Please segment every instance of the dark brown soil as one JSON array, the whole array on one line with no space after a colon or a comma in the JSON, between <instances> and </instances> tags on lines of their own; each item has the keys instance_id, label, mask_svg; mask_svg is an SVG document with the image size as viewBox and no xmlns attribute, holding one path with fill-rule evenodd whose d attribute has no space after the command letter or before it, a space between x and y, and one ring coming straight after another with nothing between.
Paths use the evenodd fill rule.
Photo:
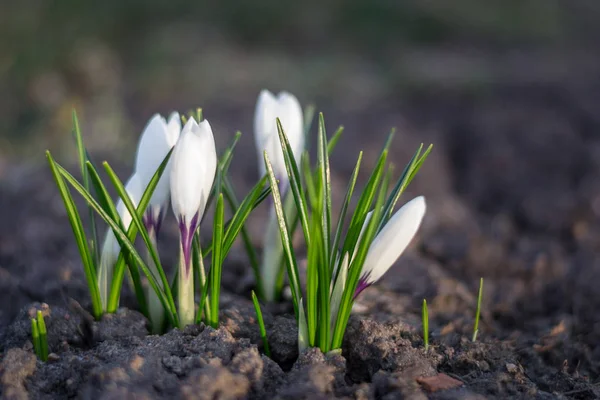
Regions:
<instances>
[{"instance_id":1,"label":"dark brown soil","mask_svg":"<svg viewBox=\"0 0 600 400\"><path fill-rule=\"evenodd\" d=\"M371 165L387 129L402 122L391 155L397 164L405 163L419 141L434 142L435 150L406 196L425 194L429 209L418 240L380 283L361 294L340 354L323 355L317 349L297 354L295 323L285 306L264 311L273 357L264 357L248 292L249 287L243 253L234 253L224 275L222 326L217 330L200 325L158 336L148 335L145 321L127 296L119 313L95 322L85 312L89 304L77 252L58 194L45 168L7 167L0 188L0 350L0 391L5 398L182 398L231 399L244 398L471 399L488 398L595 399L600 396L600 258L600 119L597 87L565 83L558 86L488 88L485 92L420 94L401 101L388 99L357 115L326 115L328 124L344 123L348 131L332 159L335 193L341 193L359 148L366 149L365 165ZM46 364L35 360L29 339L29 317L36 308L45 310L52 358ZM254 178L255 167L253 153L235 159L234 180L247 188ZM478 281L482 275L486 279L479 342L470 342ZM420 323L420 304L425 297L429 304L432 349L424 352ZM260 218L253 219L252 231L261 232ZM242 145L251 145L251 137L243 137ZM222 109L223 122L232 110ZM219 119L218 106L212 113Z\"/></svg>"}]
</instances>

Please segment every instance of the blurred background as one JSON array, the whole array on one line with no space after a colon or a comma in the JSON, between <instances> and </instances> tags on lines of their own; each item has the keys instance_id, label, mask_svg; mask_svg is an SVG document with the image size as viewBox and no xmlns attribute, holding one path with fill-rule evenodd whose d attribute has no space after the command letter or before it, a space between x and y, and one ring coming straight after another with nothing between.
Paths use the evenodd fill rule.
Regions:
<instances>
[{"instance_id":1,"label":"blurred background","mask_svg":"<svg viewBox=\"0 0 600 400\"><path fill-rule=\"evenodd\" d=\"M303 104L314 103L325 115L329 132L344 124L346 131L332 159L335 195L341 196L359 150L365 149L364 170L370 169L391 127L398 129L391 156L396 165L405 164L420 142L434 143L434 152L411 187L409 195L426 194L429 207L418 244L419 252L443 266L436 278L431 275L417 285L402 283L406 277L432 274L435 268L417 263L414 270L398 269L401 276L393 288L417 296L438 294L437 307L449 303L444 294L474 293L480 276L490 277L486 300L495 320L508 329L527 324L536 332L535 316L557 320L566 312L581 316L580 332L590 332L589 321L597 320L600 298L591 282L600 282L600 225L600 51L600 2L596 0L405 0L304 1L300 2L224 0L218 2L138 0L81 1L77 0L0 1L0 206L4 212L0 241L0 286L25 295L24 301L57 299L73 273L82 280L77 256L57 193L45 165L44 149L50 149L62 163L73 163L76 155L71 134L71 109L77 108L86 142L94 157L116 162L125 176L132 166L136 140L152 114L203 108L222 150L238 129L244 134L231 168L236 184L248 188L258 177L251 129L255 102L261 88L294 92ZM54 278L57 264L66 265L59 284L49 279L42 290L30 277L47 267ZM454 280L450 287L434 280L451 276ZM460 301L450 306L462 313L466 309ZM600 329L586 341L598 344ZM472 296L462 300L472 306ZM87 298L83 288L78 298Z\"/></svg>"},{"instance_id":2,"label":"blurred background","mask_svg":"<svg viewBox=\"0 0 600 400\"><path fill-rule=\"evenodd\" d=\"M300 2L226 0L221 2L140 0L91 2L72 0L0 2L0 155L4 161L43 162L42 150L62 151L70 145L70 112L74 106L79 112L89 147L121 155L131 153L133 142L152 113L203 107L207 117L219 125L218 133L229 136L237 129L250 135L253 105L260 88L294 92L304 104L314 103L329 116L330 124L345 124L351 133L358 132L353 120L367 120L360 133L383 135L393 126L400 126L404 115L417 125L438 108L447 113L464 112L465 100L490 97L498 88L522 89L540 93L540 87L555 87L565 84L588 86L598 74L597 37L600 5L595 0L456 0L451 2L411 0L304 1ZM73 155L69 148L63 156ZM506 99L521 97L515 93Z\"/></svg>"}]
</instances>

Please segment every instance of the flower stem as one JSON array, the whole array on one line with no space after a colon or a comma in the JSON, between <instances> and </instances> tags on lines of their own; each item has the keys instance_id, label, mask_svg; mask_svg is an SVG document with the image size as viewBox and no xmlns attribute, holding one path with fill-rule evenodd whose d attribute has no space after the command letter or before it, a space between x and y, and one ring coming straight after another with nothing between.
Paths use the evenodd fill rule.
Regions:
<instances>
[{"instance_id":1,"label":"flower stem","mask_svg":"<svg viewBox=\"0 0 600 400\"><path fill-rule=\"evenodd\" d=\"M186 326L194 323L195 308L194 299L194 281L193 276L184 256L183 246L180 239L180 261L178 277L178 309L180 328L181 330Z\"/></svg>"}]
</instances>

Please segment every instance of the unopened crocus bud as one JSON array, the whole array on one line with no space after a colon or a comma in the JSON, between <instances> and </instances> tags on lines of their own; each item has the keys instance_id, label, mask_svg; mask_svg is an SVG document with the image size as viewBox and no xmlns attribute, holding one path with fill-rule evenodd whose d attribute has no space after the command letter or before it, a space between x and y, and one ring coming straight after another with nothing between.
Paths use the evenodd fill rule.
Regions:
<instances>
[{"instance_id":1,"label":"unopened crocus bud","mask_svg":"<svg viewBox=\"0 0 600 400\"><path fill-rule=\"evenodd\" d=\"M358 285L356 289L354 297L358 296L364 289L380 279L402 254L409 244L415 235L420 225L426 210L425 198L420 196L407 203L397 211L376 236L370 246L364 263L362 269Z\"/></svg>"},{"instance_id":2,"label":"unopened crocus bud","mask_svg":"<svg viewBox=\"0 0 600 400\"><path fill-rule=\"evenodd\" d=\"M180 233L180 266L178 276L178 295L180 324L184 326L193 323L194 317L194 284L191 261L192 240L204 213L214 180L217 164L217 157L213 133L209 123L206 119L199 124L191 117L184 127L172 155L172 164L170 178L170 188L172 209L178 222Z\"/></svg>"},{"instance_id":3,"label":"unopened crocus bud","mask_svg":"<svg viewBox=\"0 0 600 400\"><path fill-rule=\"evenodd\" d=\"M267 172L263 161L265 150L271 163L275 175L279 182L280 193L285 196L289 183L286 167L276 122L278 117L287 137L295 159L299 161L304 148L303 112L300 104L295 96L287 92L281 92L276 96L267 90L262 90L258 98L255 111L254 128L255 141L259 162L259 172L262 177ZM261 275L264 299L268 301L273 301L275 297L276 280L279 275L282 262L282 246L275 214L273 208L270 212L263 243L263 258L261 268Z\"/></svg>"},{"instance_id":4,"label":"unopened crocus bud","mask_svg":"<svg viewBox=\"0 0 600 400\"><path fill-rule=\"evenodd\" d=\"M293 94L283 91L276 96L268 90L262 90L258 98L255 111L254 128L255 139L258 157L259 172L262 177L266 172L263 160L263 154L265 150L272 164L275 175L279 180L283 192L287 186L288 179L282 150L276 123L278 117L290 144L294 157L299 161L304 148L303 113L299 102Z\"/></svg>"}]
</instances>

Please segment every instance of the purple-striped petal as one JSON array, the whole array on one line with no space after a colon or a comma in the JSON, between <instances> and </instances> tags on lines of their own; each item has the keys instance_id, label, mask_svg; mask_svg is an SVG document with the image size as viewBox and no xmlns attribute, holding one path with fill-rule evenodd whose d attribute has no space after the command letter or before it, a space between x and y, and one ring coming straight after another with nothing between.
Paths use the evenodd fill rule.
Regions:
<instances>
[{"instance_id":1,"label":"purple-striped petal","mask_svg":"<svg viewBox=\"0 0 600 400\"><path fill-rule=\"evenodd\" d=\"M198 226L198 213L196 213L190 222L190 225L186 224L184 216L179 219L179 224L181 243L183 251L184 258L186 269L185 274L189 275L191 267L191 260L192 242L194 234Z\"/></svg>"},{"instance_id":2,"label":"purple-striped petal","mask_svg":"<svg viewBox=\"0 0 600 400\"><path fill-rule=\"evenodd\" d=\"M355 292L353 296L353 300L355 300L360 293L365 289L372 285L374 282L369 281L369 277L370 273L367 273L359 278L359 281L356 288Z\"/></svg>"}]
</instances>

